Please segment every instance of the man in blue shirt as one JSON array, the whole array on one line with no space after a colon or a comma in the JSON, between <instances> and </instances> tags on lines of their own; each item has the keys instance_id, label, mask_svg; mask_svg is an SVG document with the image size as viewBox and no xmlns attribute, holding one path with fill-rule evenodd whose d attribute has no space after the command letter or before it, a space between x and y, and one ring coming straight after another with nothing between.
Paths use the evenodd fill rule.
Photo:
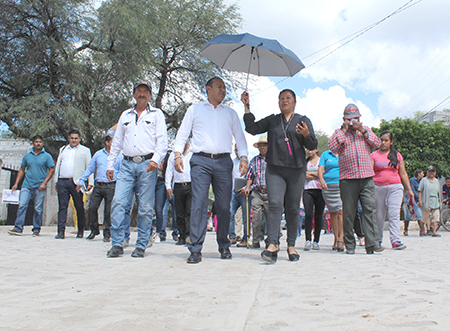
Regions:
<instances>
[{"instance_id":1,"label":"man in blue shirt","mask_svg":"<svg viewBox=\"0 0 450 331\"><path fill-rule=\"evenodd\" d=\"M113 139L108 134L105 138L105 147L95 153L86 170L78 181L77 184L77 192L83 189L84 186L90 175L95 172L95 185L91 196L89 202L88 214L90 222L91 234L85 239L92 240L99 234L98 210L102 200L104 199L105 203L104 210L104 219L103 242L109 242L111 237L110 229L111 223L110 213L111 209L111 203L114 195L116 182L121 163L123 159L123 155L121 153L117 158L114 167L114 180L110 182L106 175L107 165L107 159L110 153L112 143ZM86 191L90 191L93 185L89 185L86 189Z\"/></svg>"},{"instance_id":2,"label":"man in blue shirt","mask_svg":"<svg viewBox=\"0 0 450 331\"><path fill-rule=\"evenodd\" d=\"M28 205L31 198L33 198L35 211L33 218L33 229L32 227L33 236L39 236L42 222L43 205L46 193L46 186L55 172L55 164L50 154L45 152L43 138L37 134L31 139L32 143L32 147L30 152L24 155L15 183L11 190L16 190L21 179L25 174L25 179L22 185L19 200L19 206L14 229L7 231L12 235L22 235L25 218Z\"/></svg>"}]
</instances>

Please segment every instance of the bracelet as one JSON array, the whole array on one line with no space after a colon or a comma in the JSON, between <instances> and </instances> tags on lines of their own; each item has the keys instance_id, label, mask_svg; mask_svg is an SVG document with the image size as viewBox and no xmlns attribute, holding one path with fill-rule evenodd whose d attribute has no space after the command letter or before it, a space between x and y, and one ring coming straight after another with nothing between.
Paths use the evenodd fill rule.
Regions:
<instances>
[{"instance_id":1,"label":"bracelet","mask_svg":"<svg viewBox=\"0 0 450 331\"><path fill-rule=\"evenodd\" d=\"M245 161L248 163L248 161L247 157L243 156L241 158L240 156L240 161L244 160Z\"/></svg>"},{"instance_id":2,"label":"bracelet","mask_svg":"<svg viewBox=\"0 0 450 331\"><path fill-rule=\"evenodd\" d=\"M174 159L175 160L179 158L182 158L181 155L177 155L179 156L175 156Z\"/></svg>"},{"instance_id":3,"label":"bracelet","mask_svg":"<svg viewBox=\"0 0 450 331\"><path fill-rule=\"evenodd\" d=\"M367 133L368 133L367 129L363 132L363 136Z\"/></svg>"}]
</instances>

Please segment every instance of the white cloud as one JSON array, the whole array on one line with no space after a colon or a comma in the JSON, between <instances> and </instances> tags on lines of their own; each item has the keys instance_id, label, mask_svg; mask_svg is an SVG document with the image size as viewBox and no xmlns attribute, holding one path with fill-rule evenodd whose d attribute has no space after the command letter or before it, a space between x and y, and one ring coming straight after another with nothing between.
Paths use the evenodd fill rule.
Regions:
<instances>
[{"instance_id":1,"label":"white cloud","mask_svg":"<svg viewBox=\"0 0 450 331\"><path fill-rule=\"evenodd\" d=\"M352 34L385 17L408 2L407 0L320 0L316 1L296 0L270 1L266 0L241 0L239 3L244 22L241 32L248 32L266 38L276 39L299 56L307 67L297 76L288 80L291 85L301 85L308 91L301 103L307 105L313 100L328 110L323 110L326 115L345 101L345 93L334 88L340 85L349 91L365 93L367 97L358 97L357 104L361 106L361 111L367 112L365 122L378 123L378 117L386 119L397 117L412 116L413 112L420 110L429 110L450 95L447 87L450 80L450 21L447 16L450 11L450 1L444 0L423 1L391 17L313 66L308 66L332 49L307 58L305 57ZM313 124L327 132L335 123L334 118L330 118L331 123ZM269 99L272 92L268 90L262 98ZM450 108L450 101L440 107ZM379 102L368 101L375 96Z\"/></svg>"}]
</instances>

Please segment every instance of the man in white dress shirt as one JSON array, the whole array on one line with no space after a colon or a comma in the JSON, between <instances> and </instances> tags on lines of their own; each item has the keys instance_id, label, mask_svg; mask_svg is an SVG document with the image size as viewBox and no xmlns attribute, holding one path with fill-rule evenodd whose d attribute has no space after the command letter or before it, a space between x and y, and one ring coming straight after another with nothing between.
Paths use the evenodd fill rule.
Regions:
<instances>
[{"instance_id":1,"label":"man in white dress shirt","mask_svg":"<svg viewBox=\"0 0 450 331\"><path fill-rule=\"evenodd\" d=\"M183 245L190 242L190 220L192 196L190 169L190 161L192 154L189 142L186 142L185 147L181 156L185 167L183 173L175 172L175 166L174 153L171 153L169 158L165 176L165 184L168 198L172 200L172 194L175 199L175 205L177 225L179 233L179 238L175 245Z\"/></svg>"},{"instance_id":2,"label":"man in white dress shirt","mask_svg":"<svg viewBox=\"0 0 450 331\"><path fill-rule=\"evenodd\" d=\"M183 172L184 164L181 153L184 149L185 143L191 132L193 137L191 148L193 155L190 160L191 172L192 198L190 233L191 243L188 247L191 253L186 263L199 263L202 258L201 250L206 235L208 198L209 188L212 183L218 220L217 227L217 241L222 259L231 259L232 255L229 249L230 243L228 236L230 220L230 205L232 185L232 172L233 164L230 156L232 149L232 139L235 139L241 156L240 167L242 175L247 172L247 143L236 111L222 103L226 95L226 88L222 79L215 77L207 82L206 87L208 100L194 105L188 108L178 132L174 146L175 169L179 172Z\"/></svg>"},{"instance_id":3,"label":"man in white dress shirt","mask_svg":"<svg viewBox=\"0 0 450 331\"><path fill-rule=\"evenodd\" d=\"M59 154L56 165L57 183L56 187L58 194L58 202L59 206L58 215L58 232L54 239L65 239L65 228L67 216L67 209L69 202L70 196L72 196L75 208L77 212L78 228L77 238L82 238L84 233L85 221L85 214L83 202L83 193L76 190L76 184L87 168L91 159L91 154L90 149L80 144L81 138L81 133L77 130L70 130L68 139L70 143L62 147ZM93 174L88 179L88 185L93 183Z\"/></svg>"},{"instance_id":4,"label":"man in white dress shirt","mask_svg":"<svg viewBox=\"0 0 450 331\"><path fill-rule=\"evenodd\" d=\"M134 84L133 96L136 101L135 106L123 112L119 120L114 137L107 165L107 175L110 181L114 181L114 163L120 152L123 151L124 159L117 178L115 192L111 207L111 235L112 247L107 253L107 257L118 257L123 254L123 245L125 237L125 213L131 202L129 197L135 192L138 206L137 224L138 232L136 247L131 256L140 258L144 257L151 232L156 181L158 165L165 156L167 149L167 130L164 115L161 110L150 106L149 102L152 94L150 82L142 80Z\"/></svg>"}]
</instances>

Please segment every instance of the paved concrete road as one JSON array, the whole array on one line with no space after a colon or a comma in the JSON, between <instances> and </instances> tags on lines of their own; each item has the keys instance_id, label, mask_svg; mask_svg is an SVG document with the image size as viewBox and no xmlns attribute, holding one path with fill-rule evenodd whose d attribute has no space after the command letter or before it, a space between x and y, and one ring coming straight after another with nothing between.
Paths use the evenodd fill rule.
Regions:
<instances>
[{"instance_id":1,"label":"paved concrete road","mask_svg":"<svg viewBox=\"0 0 450 331\"><path fill-rule=\"evenodd\" d=\"M105 258L111 244L102 242L101 235L91 242L68 233L65 240L55 240L56 227L44 227L40 237L32 238L29 226L22 237L14 237L7 234L9 227L3 226L0 231L0 330L448 330L450 326L450 267L448 255L450 250L450 232L440 231L442 238L420 237L414 232L408 237L402 237L408 248L402 251L395 251L385 242L386 250L382 254L366 255L363 247L358 247L355 256L331 251L332 235L322 235L320 251L302 252L304 239L299 237L297 245L301 257L298 263L288 262L283 236L279 262L270 266L261 260L259 250L232 247L233 260L220 260L214 233L208 233L203 253L203 262L197 265L188 265L185 261L189 254L187 248L176 246L171 239L147 249L145 259L131 258L132 246L126 249L124 256L114 259Z\"/></svg>"}]
</instances>

